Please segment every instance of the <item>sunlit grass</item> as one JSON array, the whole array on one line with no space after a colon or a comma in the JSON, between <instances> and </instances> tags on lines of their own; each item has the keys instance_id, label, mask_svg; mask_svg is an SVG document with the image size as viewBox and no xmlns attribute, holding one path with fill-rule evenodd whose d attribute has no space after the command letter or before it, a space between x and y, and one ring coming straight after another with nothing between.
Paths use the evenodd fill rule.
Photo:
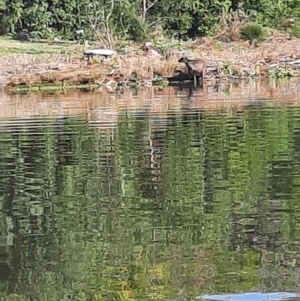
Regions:
<instances>
[{"instance_id":1,"label":"sunlit grass","mask_svg":"<svg viewBox=\"0 0 300 301\"><path fill-rule=\"evenodd\" d=\"M74 42L65 41L59 42L53 42L49 40L40 40L37 42L17 41L8 36L0 36L0 55L19 54L19 53L26 54L41 54L50 53L65 52L69 52L73 50L74 46Z\"/></svg>"}]
</instances>

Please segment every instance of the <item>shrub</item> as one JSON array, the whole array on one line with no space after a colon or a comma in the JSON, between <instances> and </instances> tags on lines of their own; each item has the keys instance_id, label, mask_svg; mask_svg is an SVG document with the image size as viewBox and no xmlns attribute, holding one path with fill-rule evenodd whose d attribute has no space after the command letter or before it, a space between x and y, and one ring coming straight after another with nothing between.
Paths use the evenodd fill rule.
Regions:
<instances>
[{"instance_id":1,"label":"shrub","mask_svg":"<svg viewBox=\"0 0 300 301\"><path fill-rule=\"evenodd\" d=\"M242 39L247 40L249 41L251 45L252 45L254 41L260 41L263 39L264 33L262 28L261 25L253 23L254 24L248 24L240 28L240 35Z\"/></svg>"}]
</instances>

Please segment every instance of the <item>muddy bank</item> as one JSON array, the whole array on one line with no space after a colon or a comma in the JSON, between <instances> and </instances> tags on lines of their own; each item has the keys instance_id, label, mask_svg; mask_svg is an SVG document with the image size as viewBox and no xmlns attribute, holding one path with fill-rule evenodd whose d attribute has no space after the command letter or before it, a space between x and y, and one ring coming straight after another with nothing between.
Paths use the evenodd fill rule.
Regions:
<instances>
[{"instance_id":1,"label":"muddy bank","mask_svg":"<svg viewBox=\"0 0 300 301\"><path fill-rule=\"evenodd\" d=\"M185 65L177 62L184 51L190 58L203 58L207 63L205 82L210 85L218 80L243 80L251 78L281 78L296 77L300 75L300 50L298 46L300 39L293 38L289 41L284 33L276 32L258 47L251 47L245 42L235 42L227 43L211 39L205 39L183 44L182 43L176 48L168 50L165 54L164 59L150 58L144 57L142 51L137 47L107 59L97 57L90 61L85 60L82 55L71 54L67 55L57 54L47 54L39 55L19 54L9 55L0 58L0 87L6 91L14 91L48 89L69 89L81 87L91 90L96 89L101 86L108 86L113 88L119 86L133 86L157 84L163 86L171 82L179 82L190 80Z\"/></svg>"}]
</instances>

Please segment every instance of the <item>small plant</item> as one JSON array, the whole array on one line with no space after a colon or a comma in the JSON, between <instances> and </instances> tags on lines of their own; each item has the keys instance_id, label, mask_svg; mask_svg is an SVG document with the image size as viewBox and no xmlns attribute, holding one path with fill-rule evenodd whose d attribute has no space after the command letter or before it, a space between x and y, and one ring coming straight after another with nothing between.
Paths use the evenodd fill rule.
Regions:
<instances>
[{"instance_id":1,"label":"small plant","mask_svg":"<svg viewBox=\"0 0 300 301\"><path fill-rule=\"evenodd\" d=\"M250 46L251 45L255 42L257 42L262 41L262 40L264 36L263 27L262 29L261 25L253 23L254 24L248 24L244 26L240 29L240 35L242 39L247 40L250 42Z\"/></svg>"},{"instance_id":2,"label":"small plant","mask_svg":"<svg viewBox=\"0 0 300 301\"><path fill-rule=\"evenodd\" d=\"M292 27L291 31L291 35L294 37L299 38L300 36L300 25L297 21L293 27Z\"/></svg>"},{"instance_id":3,"label":"small plant","mask_svg":"<svg viewBox=\"0 0 300 301\"><path fill-rule=\"evenodd\" d=\"M297 73L287 69L280 67L279 67L275 69L269 69L268 71L268 75L269 77L278 79L287 78L299 75Z\"/></svg>"},{"instance_id":4,"label":"small plant","mask_svg":"<svg viewBox=\"0 0 300 301\"><path fill-rule=\"evenodd\" d=\"M222 71L223 71L225 75L232 75L232 68L230 62L226 60L223 64L223 66Z\"/></svg>"}]
</instances>

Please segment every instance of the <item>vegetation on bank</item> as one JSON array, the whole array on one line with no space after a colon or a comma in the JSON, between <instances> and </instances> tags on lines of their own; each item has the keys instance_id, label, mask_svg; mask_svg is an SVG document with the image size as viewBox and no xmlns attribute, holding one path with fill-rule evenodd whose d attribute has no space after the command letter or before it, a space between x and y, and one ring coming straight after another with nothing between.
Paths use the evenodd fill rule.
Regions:
<instances>
[{"instance_id":1,"label":"vegetation on bank","mask_svg":"<svg viewBox=\"0 0 300 301\"><path fill-rule=\"evenodd\" d=\"M7 42L0 41L0 54L22 53L22 57L7 58L1 62L7 67L4 75L0 77L1 88L39 89L45 86L63 88L74 86L96 86L104 84L122 84L130 82L134 85L141 81L162 83L163 78L174 76L174 70L185 71L184 66L180 66L177 61L181 51L187 51L189 55L200 55L208 61L208 69L213 78L284 77L299 76L298 67L297 40L289 40L290 36L300 37L300 25L297 18L300 14L300 3L296 1L278 0L275 5L274 1L264 0L259 2L246 0L241 1L229 0L224 1L214 0L197 1L189 0L181 1L171 0L167 1L153 0L118 1L114 0L106 1L68 0L63 2L39 0L0 0L0 34L8 35L15 39L30 39L31 43L20 43L16 46L6 48ZM115 49L119 54L113 59L105 62L97 59L88 64L81 59L84 47L79 45L85 39L96 47ZM142 57L141 42L152 40L165 59L163 62L149 62ZM280 35L278 30L289 30L289 37L285 32ZM48 67L50 63L60 65ZM36 60L36 55L44 56ZM34 68L26 68L34 63ZM24 57L24 53L31 56Z\"/></svg>"},{"instance_id":2,"label":"vegetation on bank","mask_svg":"<svg viewBox=\"0 0 300 301\"><path fill-rule=\"evenodd\" d=\"M192 56L199 56L206 60L208 69L207 75L212 79L221 78L245 79L259 77L267 77L278 78L300 76L299 70L298 38L291 39L290 35L297 35L298 24L291 18L287 19L281 24L290 30L289 36L284 32L259 25L257 12L246 10L244 4L240 3L235 11L231 9L224 11L218 21L214 37L204 37L193 40L189 39L185 41L176 37L188 37L189 33L175 35L171 38L164 39L162 31L149 32L145 30L138 38L141 40L154 38L155 46L163 55L164 60L144 58L141 48L142 43L126 40L129 36L123 33L123 38L117 33L111 29L113 23L108 22L113 16L113 12L116 7L113 1L105 29L101 30L94 25L92 30L73 31L75 36L67 35L64 29L64 38L77 38L77 41L53 39L54 35L38 33L28 26L14 27L11 32L21 29L27 38L27 32L38 37L27 43L14 41L13 39L1 39L0 49L1 63L5 67L0 79L1 88L13 90L67 89L77 87L81 87L94 89L102 85L117 86L131 85L136 86L141 83L165 85L166 80L182 81L181 76L185 79L189 77L187 70L178 61L183 51ZM87 45L79 45L78 40L85 38L96 40L90 42L92 47L101 47L114 48L118 54L109 60L104 60L98 57L92 61L87 61L82 57ZM159 1L154 1L150 6L160 5ZM5 11L9 10L9 5L5 4ZM60 30L56 30L51 33L60 34ZM97 35L91 36L86 34L92 32ZM18 24L22 24L22 14ZM166 33L170 33L169 29L164 28ZM145 24L147 15L143 14ZM211 33L202 31L203 35ZM48 25L47 30L53 30ZM39 39L45 36L49 39ZM132 40L139 40L132 36ZM18 32L18 38L22 37ZM252 19L258 23L251 22Z\"/></svg>"},{"instance_id":3,"label":"vegetation on bank","mask_svg":"<svg viewBox=\"0 0 300 301\"><path fill-rule=\"evenodd\" d=\"M206 85L215 85L216 80L246 80L254 78L270 78L274 79L300 76L300 54L298 50L299 38L287 39L286 34L275 30L270 33L258 30L259 24L240 26L240 32L244 29L246 41L224 42L216 38L206 38L193 41L168 40L169 44L157 41L156 46L164 56L164 60L144 57L140 43L120 43L117 54L110 58L104 59L98 56L88 62L83 56L85 46L76 43L45 41L41 43L23 43L11 40L1 40L0 53L0 63L3 69L0 79L0 84L2 89L13 91L36 90L71 89L81 87L94 90L103 85L113 88L120 86L132 86L137 87L142 84L148 85L157 84L164 87L167 82L176 79L176 74L187 75L186 67L177 61L184 51L190 57L201 57L207 62ZM232 26L226 31L229 33L235 30ZM176 82L183 82L178 77ZM260 34L264 35L262 42Z\"/></svg>"},{"instance_id":4,"label":"vegetation on bank","mask_svg":"<svg viewBox=\"0 0 300 301\"><path fill-rule=\"evenodd\" d=\"M36 0L0 0L0 34L16 34L21 30L27 30L33 38L53 38L59 36L64 39L77 39L84 38L90 40L101 40L104 44L112 46L117 45L120 39L127 40L142 41L161 38L168 36L183 39L193 38L197 36L214 36L222 32L228 23L235 22L254 22L266 27L282 29L283 19L293 17L296 21L292 31L294 36L300 36L300 25L297 19L300 15L300 2L296 0L278 0L274 1L266 0L257 1L247 0L227 0L223 1L217 0L206 0L202 1L186 0L182 1L172 0L165 1L157 0L126 0L122 1L110 0L74 0L58 1Z\"/></svg>"}]
</instances>

